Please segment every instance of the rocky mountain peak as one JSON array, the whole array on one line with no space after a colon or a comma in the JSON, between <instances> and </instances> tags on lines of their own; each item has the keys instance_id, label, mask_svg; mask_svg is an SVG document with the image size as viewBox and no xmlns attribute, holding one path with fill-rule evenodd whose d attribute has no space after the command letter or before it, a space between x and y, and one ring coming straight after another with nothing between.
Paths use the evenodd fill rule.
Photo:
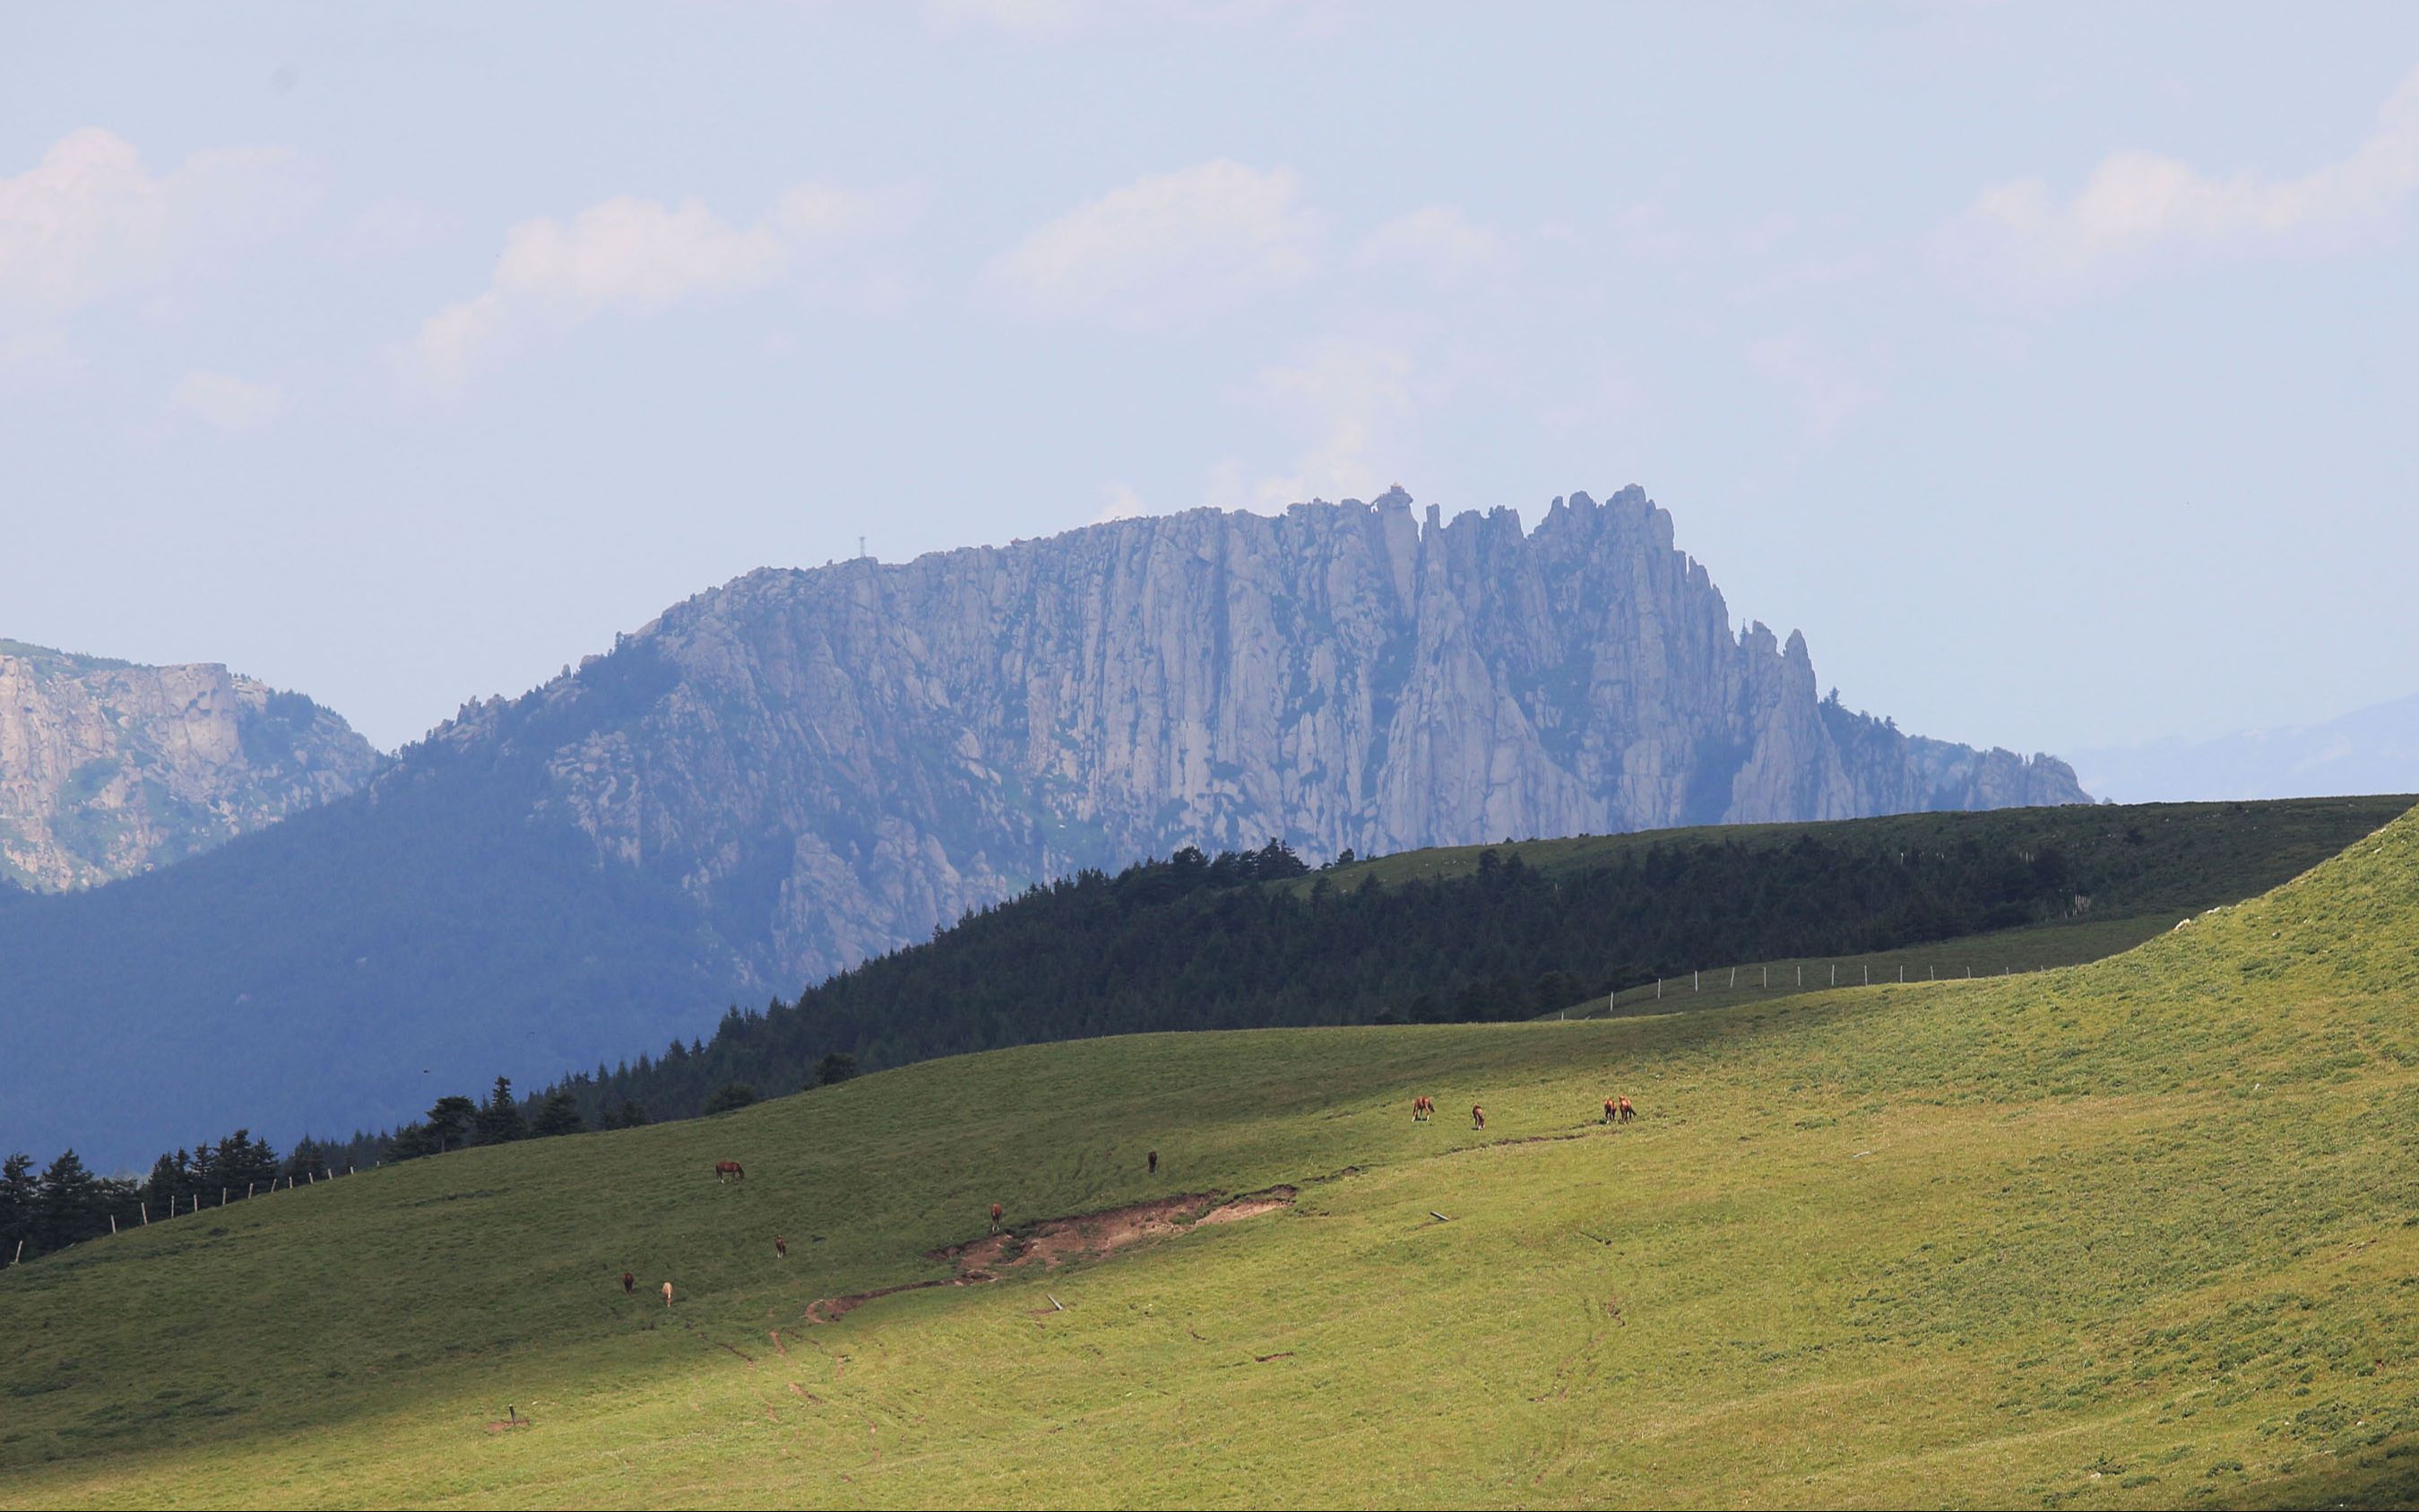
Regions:
<instances>
[{"instance_id":1,"label":"rocky mountain peak","mask_svg":"<svg viewBox=\"0 0 2419 1512\"><path fill-rule=\"evenodd\" d=\"M0 877L41 891L79 887L126 877L177 859L357 788L375 771L381 758L342 718L299 694L282 692L213 663L153 668L0 640Z\"/></svg>"},{"instance_id":2,"label":"rocky mountain peak","mask_svg":"<svg viewBox=\"0 0 2419 1512\"><path fill-rule=\"evenodd\" d=\"M540 809L586 833L601 860L681 879L758 977L782 990L908 941L1036 879L1196 843L1214 850L1283 839L1308 856L1688 824L1841 818L1889 811L2088 801L2062 763L1919 739L1820 699L1805 637L1735 623L1704 566L1674 548L1672 518L1633 485L1598 502L1581 491L1556 501L1533 532L1509 508L1413 517L1410 495L1294 505L1274 517L1209 509L1110 522L1043 539L932 553L909 562L754 572L674 607L603 657L518 701L468 709L429 748L513 754L544 767Z\"/></svg>"}]
</instances>

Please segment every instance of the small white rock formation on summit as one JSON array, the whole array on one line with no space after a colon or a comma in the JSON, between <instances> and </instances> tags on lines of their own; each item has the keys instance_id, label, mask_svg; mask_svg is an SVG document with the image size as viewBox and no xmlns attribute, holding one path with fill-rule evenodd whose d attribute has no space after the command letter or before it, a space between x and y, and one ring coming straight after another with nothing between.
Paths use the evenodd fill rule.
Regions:
<instances>
[{"instance_id":1,"label":"small white rock formation on summit","mask_svg":"<svg viewBox=\"0 0 2419 1512\"><path fill-rule=\"evenodd\" d=\"M607 859L672 878L707 910L754 979L782 991L927 934L1031 881L1196 844L1253 848L1280 836L1309 856L1704 823L1831 819L1897 811L2089 802L2064 763L1920 739L1821 699L1804 638L1737 632L1703 566L1673 548L1672 517L1633 486L1601 503L1574 493L1526 533L1511 510L1415 518L1408 495L1294 506L1276 517L1209 510L1101 524L1046 540L935 553L900 565L860 560L810 571L760 570L679 605L598 659L523 698L470 706L384 781L408 781L416 756L543 763L543 811L570 820Z\"/></svg>"},{"instance_id":2,"label":"small white rock formation on summit","mask_svg":"<svg viewBox=\"0 0 2419 1512\"><path fill-rule=\"evenodd\" d=\"M283 693L216 665L146 667L0 640L0 880L40 891L70 889L123 878L186 856L357 788L375 772L382 758L339 717L298 694Z\"/></svg>"}]
</instances>

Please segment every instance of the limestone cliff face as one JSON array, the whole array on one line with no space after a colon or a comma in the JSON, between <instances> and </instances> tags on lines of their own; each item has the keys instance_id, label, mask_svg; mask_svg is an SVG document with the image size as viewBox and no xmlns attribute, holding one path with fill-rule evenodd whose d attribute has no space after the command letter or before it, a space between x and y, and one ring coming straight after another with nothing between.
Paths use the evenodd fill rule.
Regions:
<instances>
[{"instance_id":1,"label":"limestone cliff face","mask_svg":"<svg viewBox=\"0 0 2419 1512\"><path fill-rule=\"evenodd\" d=\"M0 878L42 890L79 887L120 878L197 853L230 838L357 788L371 776L381 759L343 719L297 694L282 693L215 665L145 667L0 640Z\"/></svg>"},{"instance_id":2,"label":"limestone cliff face","mask_svg":"<svg viewBox=\"0 0 2419 1512\"><path fill-rule=\"evenodd\" d=\"M1295 506L1277 518L1207 510L1100 525L1051 539L807 571L758 571L679 606L579 671L518 701L473 706L434 736L424 756L516 753L545 767L540 809L576 823L609 859L673 878L704 904L751 975L780 990L912 940L1032 880L1181 846L1256 846L1279 836L1309 856L1703 823L1841 818L1890 811L2089 801L2063 763L1921 740L1819 699L1806 641L1755 625L1740 635L1703 566L1673 548L1672 517L1632 487L1601 503L1576 493L1526 533L1512 511L1415 518L1408 497Z\"/></svg>"}]
</instances>

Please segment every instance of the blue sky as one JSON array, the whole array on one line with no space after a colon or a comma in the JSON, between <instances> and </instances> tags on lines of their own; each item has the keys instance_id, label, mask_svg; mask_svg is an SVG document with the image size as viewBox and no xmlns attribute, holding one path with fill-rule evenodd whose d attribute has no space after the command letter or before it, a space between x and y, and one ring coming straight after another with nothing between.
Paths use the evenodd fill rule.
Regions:
<instances>
[{"instance_id":1,"label":"blue sky","mask_svg":"<svg viewBox=\"0 0 2419 1512\"><path fill-rule=\"evenodd\" d=\"M0 635L151 661L220 660L331 702L383 746L412 738L470 697L523 689L688 594L748 569L1049 534L1116 514L1373 495L1394 482L1453 512L1643 484L1745 619L1806 630L1823 681L1926 734L2059 750L2317 719L2419 687L2419 6L1465 6L1010 3L19 9L0 29Z\"/></svg>"}]
</instances>

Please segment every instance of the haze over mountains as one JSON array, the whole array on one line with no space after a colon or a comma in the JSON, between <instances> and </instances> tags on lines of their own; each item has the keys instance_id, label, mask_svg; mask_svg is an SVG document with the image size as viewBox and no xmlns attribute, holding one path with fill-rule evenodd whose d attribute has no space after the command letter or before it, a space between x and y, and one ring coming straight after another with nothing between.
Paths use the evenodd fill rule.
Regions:
<instances>
[{"instance_id":1,"label":"haze over mountains","mask_svg":"<svg viewBox=\"0 0 2419 1512\"><path fill-rule=\"evenodd\" d=\"M2089 801L2064 763L1919 738L1821 697L1805 639L1733 624L1705 568L1672 547L1672 517L1632 487L1601 503L1574 493L1528 532L1510 510L1416 518L1408 496L1296 506L1276 518L1204 510L916 560L754 573L692 599L528 696L470 705L354 795L180 866L77 898L8 900L0 909L8 1019L54 1044L40 1072L18 1059L0 1072L1 1143L39 1148L108 1138L111 1158L138 1158L222 1124L326 1132L417 1114L430 1088L542 1076L694 1035L726 1000L782 993L913 940L1037 879L1196 844L1214 850L1282 838L1311 858L1529 836Z\"/></svg>"},{"instance_id":2,"label":"haze over mountains","mask_svg":"<svg viewBox=\"0 0 2419 1512\"><path fill-rule=\"evenodd\" d=\"M43 890L92 886L180 859L359 787L379 765L378 752L338 716L299 693L283 692L213 664L151 667L0 640L0 880Z\"/></svg>"},{"instance_id":3,"label":"haze over mountains","mask_svg":"<svg viewBox=\"0 0 2419 1512\"><path fill-rule=\"evenodd\" d=\"M2336 795L2403 791L2419 784L2419 693L2365 707L2319 724L2237 732L2202 742L2170 739L2134 748L2096 750L2079 753L2074 760L2095 793L2122 802Z\"/></svg>"}]
</instances>

